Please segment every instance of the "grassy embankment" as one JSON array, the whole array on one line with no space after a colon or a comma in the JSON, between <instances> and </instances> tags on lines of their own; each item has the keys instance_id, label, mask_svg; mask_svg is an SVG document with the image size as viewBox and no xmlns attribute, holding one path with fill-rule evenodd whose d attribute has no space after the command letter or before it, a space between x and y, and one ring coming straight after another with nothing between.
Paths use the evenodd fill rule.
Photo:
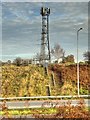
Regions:
<instances>
[{"instance_id":1,"label":"grassy embankment","mask_svg":"<svg viewBox=\"0 0 90 120\"><path fill-rule=\"evenodd\" d=\"M46 96L47 94L46 89L46 85L49 85L50 87L50 95L77 95L77 72L76 65L65 65L51 64L53 65L49 65L48 70L48 74L45 74L45 69L36 65L23 66L17 67L18 66L8 65L2 66L2 97L14 97L23 96L21 97L28 96ZM89 94L90 90L89 92L90 80L89 75L90 67L87 65L80 65L80 94Z\"/></svg>"}]
</instances>

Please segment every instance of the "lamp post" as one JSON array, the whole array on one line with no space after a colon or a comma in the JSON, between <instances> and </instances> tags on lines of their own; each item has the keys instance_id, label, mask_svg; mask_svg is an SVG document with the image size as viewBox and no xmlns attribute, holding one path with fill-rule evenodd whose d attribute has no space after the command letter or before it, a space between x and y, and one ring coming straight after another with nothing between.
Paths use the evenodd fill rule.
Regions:
<instances>
[{"instance_id":1,"label":"lamp post","mask_svg":"<svg viewBox=\"0 0 90 120\"><path fill-rule=\"evenodd\" d=\"M79 28L77 31L77 82L78 94L79 97L79 67L78 54L78 41L79 31L83 29L84 28Z\"/></svg>"}]
</instances>

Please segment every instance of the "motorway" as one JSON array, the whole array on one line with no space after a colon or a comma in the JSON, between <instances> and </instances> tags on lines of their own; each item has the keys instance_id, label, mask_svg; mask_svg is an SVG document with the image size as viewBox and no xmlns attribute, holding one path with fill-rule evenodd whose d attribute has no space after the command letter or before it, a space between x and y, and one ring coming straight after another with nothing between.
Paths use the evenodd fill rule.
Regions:
<instances>
[{"instance_id":1,"label":"motorway","mask_svg":"<svg viewBox=\"0 0 90 120\"><path fill-rule=\"evenodd\" d=\"M7 109L18 109L29 108L33 108L48 107L53 107L58 106L56 107L66 105L68 101L68 105L70 102L72 106L73 105L76 106L79 102L81 100L52 100L44 101L46 100L40 101L41 100L37 101L33 101L32 100L28 101L7 101L5 104L7 105L5 106L9 108ZM87 107L90 106L90 100L86 99L84 99L84 102ZM4 103L0 102L0 106L3 106L1 105ZM1 107L0 108L1 110Z\"/></svg>"}]
</instances>

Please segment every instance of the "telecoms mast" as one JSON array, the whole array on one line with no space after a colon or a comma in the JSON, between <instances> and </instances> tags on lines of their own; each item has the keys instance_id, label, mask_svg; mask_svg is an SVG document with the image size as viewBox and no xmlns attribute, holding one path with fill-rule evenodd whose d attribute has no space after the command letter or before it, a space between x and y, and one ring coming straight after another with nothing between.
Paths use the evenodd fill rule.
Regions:
<instances>
[{"instance_id":1,"label":"telecoms mast","mask_svg":"<svg viewBox=\"0 0 90 120\"><path fill-rule=\"evenodd\" d=\"M49 38L49 18L50 12L50 8L48 8L44 7L46 8L42 7L41 9L41 13L40 13L42 16L42 31L41 35L42 33L41 40L41 49L40 54L41 62L45 62L46 60L50 62L50 58L51 60L50 55L50 51Z\"/></svg>"}]
</instances>

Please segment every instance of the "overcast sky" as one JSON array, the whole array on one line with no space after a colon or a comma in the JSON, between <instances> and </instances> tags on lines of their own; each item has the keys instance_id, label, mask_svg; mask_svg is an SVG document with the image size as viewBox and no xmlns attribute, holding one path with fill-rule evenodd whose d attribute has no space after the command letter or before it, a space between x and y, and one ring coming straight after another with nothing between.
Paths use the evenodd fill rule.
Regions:
<instances>
[{"instance_id":1,"label":"overcast sky","mask_svg":"<svg viewBox=\"0 0 90 120\"><path fill-rule=\"evenodd\" d=\"M82 27L84 29L83 30L79 32L79 60L83 60L83 53L88 50L88 2L57 2L59 3L51 2L47 3L35 2L36 3L28 2L19 2L9 3L11 2L4 3L3 1L2 6L2 59L4 60L13 59L19 56L23 58L30 58L36 54L38 52L40 52L41 34L41 20L40 9L42 6L47 7L49 7L51 10L49 26L50 28L50 45L51 49L53 47L55 43L59 43L64 50L65 50L65 54L66 56L72 54L75 56L75 60L76 58L76 53L77 45L76 47L77 39L77 30Z\"/></svg>"}]
</instances>

